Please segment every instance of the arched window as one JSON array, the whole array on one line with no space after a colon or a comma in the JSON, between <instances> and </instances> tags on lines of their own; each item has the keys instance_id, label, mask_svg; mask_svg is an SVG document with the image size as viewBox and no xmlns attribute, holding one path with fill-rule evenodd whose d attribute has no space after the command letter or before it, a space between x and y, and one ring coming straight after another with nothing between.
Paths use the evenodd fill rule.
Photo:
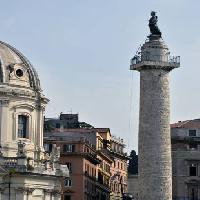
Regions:
<instances>
[{"instance_id":1,"label":"arched window","mask_svg":"<svg viewBox=\"0 0 200 200\"><path fill-rule=\"evenodd\" d=\"M27 128L28 117L24 115L18 115L18 137L21 138L26 138L28 137Z\"/></svg>"}]
</instances>

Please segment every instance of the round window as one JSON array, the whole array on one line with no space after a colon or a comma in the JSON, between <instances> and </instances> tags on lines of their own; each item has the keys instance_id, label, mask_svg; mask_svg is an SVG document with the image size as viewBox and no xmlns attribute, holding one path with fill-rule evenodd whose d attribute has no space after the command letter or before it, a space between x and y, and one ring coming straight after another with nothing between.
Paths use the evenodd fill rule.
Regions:
<instances>
[{"instance_id":1,"label":"round window","mask_svg":"<svg viewBox=\"0 0 200 200\"><path fill-rule=\"evenodd\" d=\"M23 75L23 70L22 69L18 69L16 70L16 74L18 77L22 77Z\"/></svg>"}]
</instances>

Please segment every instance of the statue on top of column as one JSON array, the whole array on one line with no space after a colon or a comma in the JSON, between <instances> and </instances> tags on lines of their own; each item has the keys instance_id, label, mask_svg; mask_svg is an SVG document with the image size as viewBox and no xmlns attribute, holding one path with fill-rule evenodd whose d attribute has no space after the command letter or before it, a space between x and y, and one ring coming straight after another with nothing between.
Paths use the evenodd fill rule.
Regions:
<instances>
[{"instance_id":1,"label":"statue on top of column","mask_svg":"<svg viewBox=\"0 0 200 200\"><path fill-rule=\"evenodd\" d=\"M158 27L157 23L158 19L157 15L156 17L156 12L154 11L151 12L151 17L149 21L149 26L151 34L151 35L149 36L154 35L161 37L161 33L162 34Z\"/></svg>"}]
</instances>

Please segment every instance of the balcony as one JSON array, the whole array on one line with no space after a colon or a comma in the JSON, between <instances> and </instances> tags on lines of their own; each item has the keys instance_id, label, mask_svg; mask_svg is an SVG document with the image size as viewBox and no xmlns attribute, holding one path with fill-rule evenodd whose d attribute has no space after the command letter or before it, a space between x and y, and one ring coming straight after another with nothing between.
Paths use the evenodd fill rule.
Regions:
<instances>
[{"instance_id":1,"label":"balcony","mask_svg":"<svg viewBox=\"0 0 200 200\"><path fill-rule=\"evenodd\" d=\"M3 168L4 166L6 170L13 169L18 172L23 172L27 171L27 161L25 157L1 157L1 161Z\"/></svg>"},{"instance_id":2,"label":"balcony","mask_svg":"<svg viewBox=\"0 0 200 200\"><path fill-rule=\"evenodd\" d=\"M140 70L142 66L151 67L164 68L171 70L171 69L180 67L180 56L176 56L162 55L151 55L143 53L143 55L140 54L142 53L137 53L130 61L130 69L133 70Z\"/></svg>"},{"instance_id":3,"label":"balcony","mask_svg":"<svg viewBox=\"0 0 200 200\"><path fill-rule=\"evenodd\" d=\"M82 153L83 156L87 159L94 164L100 164L101 162L102 161L98 159L96 155L89 153Z\"/></svg>"},{"instance_id":4,"label":"balcony","mask_svg":"<svg viewBox=\"0 0 200 200\"><path fill-rule=\"evenodd\" d=\"M91 163L96 164L100 164L101 162L97 157L95 154L88 152L73 152L75 151L71 152L64 151L60 153L62 154L60 155L65 156L77 156L82 157L90 161Z\"/></svg>"}]
</instances>

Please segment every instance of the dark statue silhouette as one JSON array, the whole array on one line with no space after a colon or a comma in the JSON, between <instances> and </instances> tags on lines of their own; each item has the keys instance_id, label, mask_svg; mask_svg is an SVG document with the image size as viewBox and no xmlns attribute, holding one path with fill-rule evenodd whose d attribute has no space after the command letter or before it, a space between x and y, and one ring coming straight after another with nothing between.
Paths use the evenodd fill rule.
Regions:
<instances>
[{"instance_id":1,"label":"dark statue silhouette","mask_svg":"<svg viewBox=\"0 0 200 200\"><path fill-rule=\"evenodd\" d=\"M151 17L149 21L149 26L151 34L150 36L155 35L161 37L161 32L158 27L157 25L158 17L156 16L156 12L152 11L151 13Z\"/></svg>"}]
</instances>

